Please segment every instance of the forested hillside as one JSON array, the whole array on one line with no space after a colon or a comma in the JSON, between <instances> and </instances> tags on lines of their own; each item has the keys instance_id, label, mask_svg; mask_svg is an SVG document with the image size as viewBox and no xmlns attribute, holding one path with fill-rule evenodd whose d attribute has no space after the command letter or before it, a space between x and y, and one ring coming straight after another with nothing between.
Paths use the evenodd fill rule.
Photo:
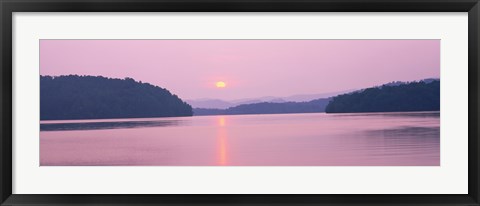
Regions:
<instances>
[{"instance_id":1,"label":"forested hillside","mask_svg":"<svg viewBox=\"0 0 480 206\"><path fill-rule=\"evenodd\" d=\"M432 80L430 81L422 81L396 85L386 85L379 87L375 87L362 90L333 97L332 101L326 107L326 113L343 113L366 112L392 112L415 111L440 111L440 80Z\"/></svg>"},{"instance_id":2,"label":"forested hillside","mask_svg":"<svg viewBox=\"0 0 480 206\"><path fill-rule=\"evenodd\" d=\"M183 116L192 116L193 112L191 106L184 102L177 96L171 93L166 89L146 83L138 82L130 78L120 79L107 78L99 76L87 76L70 75L57 77L47 76L40 76L40 116L41 120L91 119L118 118L164 117Z\"/></svg>"}]
</instances>

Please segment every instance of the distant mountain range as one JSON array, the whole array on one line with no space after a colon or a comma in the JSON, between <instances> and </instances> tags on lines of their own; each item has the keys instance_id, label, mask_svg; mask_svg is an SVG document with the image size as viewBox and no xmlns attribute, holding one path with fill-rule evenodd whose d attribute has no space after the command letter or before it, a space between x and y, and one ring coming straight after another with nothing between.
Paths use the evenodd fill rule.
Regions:
<instances>
[{"instance_id":1,"label":"distant mountain range","mask_svg":"<svg viewBox=\"0 0 480 206\"><path fill-rule=\"evenodd\" d=\"M264 102L247 104L243 104L225 109L216 109L198 108L194 108L193 111L195 116L210 115L228 115L251 114L275 114L298 113L315 113L324 112L325 108L328 104L331 98L323 98L306 102Z\"/></svg>"},{"instance_id":2,"label":"distant mountain range","mask_svg":"<svg viewBox=\"0 0 480 206\"><path fill-rule=\"evenodd\" d=\"M201 102L195 102L193 112L195 116L208 115L225 115L248 114L271 114L294 113L307 113L324 112L331 113L354 112L378 112L401 111L435 111L439 110L440 80L431 78L418 81L408 82L397 81L369 88L345 92L343 94L330 96L326 98L315 98L319 96L326 96L329 94L307 95L299 95L281 98L273 97L265 97L254 99L247 99L231 101L211 100L206 99ZM217 108L207 108L212 107L212 103L217 103ZM313 100L305 101L300 100L314 98ZM198 107L199 105L204 106L204 108ZM298 102L291 100L299 100Z\"/></svg>"},{"instance_id":3,"label":"distant mountain range","mask_svg":"<svg viewBox=\"0 0 480 206\"><path fill-rule=\"evenodd\" d=\"M187 100L185 101L189 104L194 108L200 108L219 109L225 109L230 107L237 106L234 103L222 100L216 99L198 99L196 100Z\"/></svg>"},{"instance_id":4,"label":"distant mountain range","mask_svg":"<svg viewBox=\"0 0 480 206\"><path fill-rule=\"evenodd\" d=\"M364 89L353 89L349 90L335 92L314 94L304 94L281 97L269 96L254 98L250 98L231 100L225 100L209 98L184 100L194 108L211 109L225 109L245 104L264 103L262 102L273 103L300 102L306 102L318 99L324 98L328 98L336 96L342 94L348 94L348 93L361 91ZM375 87L392 86L397 86L410 83L412 82L394 81ZM426 79L420 80L416 82L422 82L429 83L433 81L439 81L439 78L430 78Z\"/></svg>"},{"instance_id":5,"label":"distant mountain range","mask_svg":"<svg viewBox=\"0 0 480 206\"><path fill-rule=\"evenodd\" d=\"M345 91L336 92L313 94L307 94L295 95L284 97L264 96L266 97L250 98L233 100L229 101L217 99L203 99L187 100L185 101L194 108L213 109L225 109L245 104L265 103L263 102L272 103L276 103L299 102L306 102L318 99L324 98L328 98L336 95L351 92L355 90L347 90Z\"/></svg>"}]
</instances>

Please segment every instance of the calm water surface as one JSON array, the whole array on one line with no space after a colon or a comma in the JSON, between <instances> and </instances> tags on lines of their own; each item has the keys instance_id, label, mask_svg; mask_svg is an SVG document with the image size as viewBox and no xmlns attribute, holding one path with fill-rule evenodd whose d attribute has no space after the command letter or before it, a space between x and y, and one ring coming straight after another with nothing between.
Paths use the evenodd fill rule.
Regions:
<instances>
[{"instance_id":1,"label":"calm water surface","mask_svg":"<svg viewBox=\"0 0 480 206\"><path fill-rule=\"evenodd\" d=\"M398 166L414 165L435 166L440 165L440 112L416 112L414 113L374 113L352 114L327 114L323 113L305 114L243 115L227 116L203 116L168 118L50 121L42 121L40 127L40 165L45 166L86 165L189 166L213 166L217 165L256 166Z\"/></svg>"}]
</instances>

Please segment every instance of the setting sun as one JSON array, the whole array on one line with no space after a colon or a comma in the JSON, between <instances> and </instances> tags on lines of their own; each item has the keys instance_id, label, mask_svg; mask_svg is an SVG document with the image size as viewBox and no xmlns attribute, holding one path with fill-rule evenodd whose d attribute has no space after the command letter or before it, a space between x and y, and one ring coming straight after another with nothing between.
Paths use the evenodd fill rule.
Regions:
<instances>
[{"instance_id":1,"label":"setting sun","mask_svg":"<svg viewBox=\"0 0 480 206\"><path fill-rule=\"evenodd\" d=\"M217 83L215 84L217 88L222 88L226 87L226 83L222 81L217 81L219 82L215 82Z\"/></svg>"}]
</instances>

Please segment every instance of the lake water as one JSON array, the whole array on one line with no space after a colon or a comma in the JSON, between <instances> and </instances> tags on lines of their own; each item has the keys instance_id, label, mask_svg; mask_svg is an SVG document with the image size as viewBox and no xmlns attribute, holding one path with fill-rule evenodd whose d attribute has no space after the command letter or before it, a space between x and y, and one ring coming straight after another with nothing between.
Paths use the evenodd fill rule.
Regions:
<instances>
[{"instance_id":1,"label":"lake water","mask_svg":"<svg viewBox=\"0 0 480 206\"><path fill-rule=\"evenodd\" d=\"M436 166L440 165L440 112L412 112L407 113L327 114L323 113L297 114L211 116L204 116L165 118L91 120L53 121L41 121L40 144L40 166L88 165L106 165L166 166L407 166L411 165Z\"/></svg>"}]
</instances>

